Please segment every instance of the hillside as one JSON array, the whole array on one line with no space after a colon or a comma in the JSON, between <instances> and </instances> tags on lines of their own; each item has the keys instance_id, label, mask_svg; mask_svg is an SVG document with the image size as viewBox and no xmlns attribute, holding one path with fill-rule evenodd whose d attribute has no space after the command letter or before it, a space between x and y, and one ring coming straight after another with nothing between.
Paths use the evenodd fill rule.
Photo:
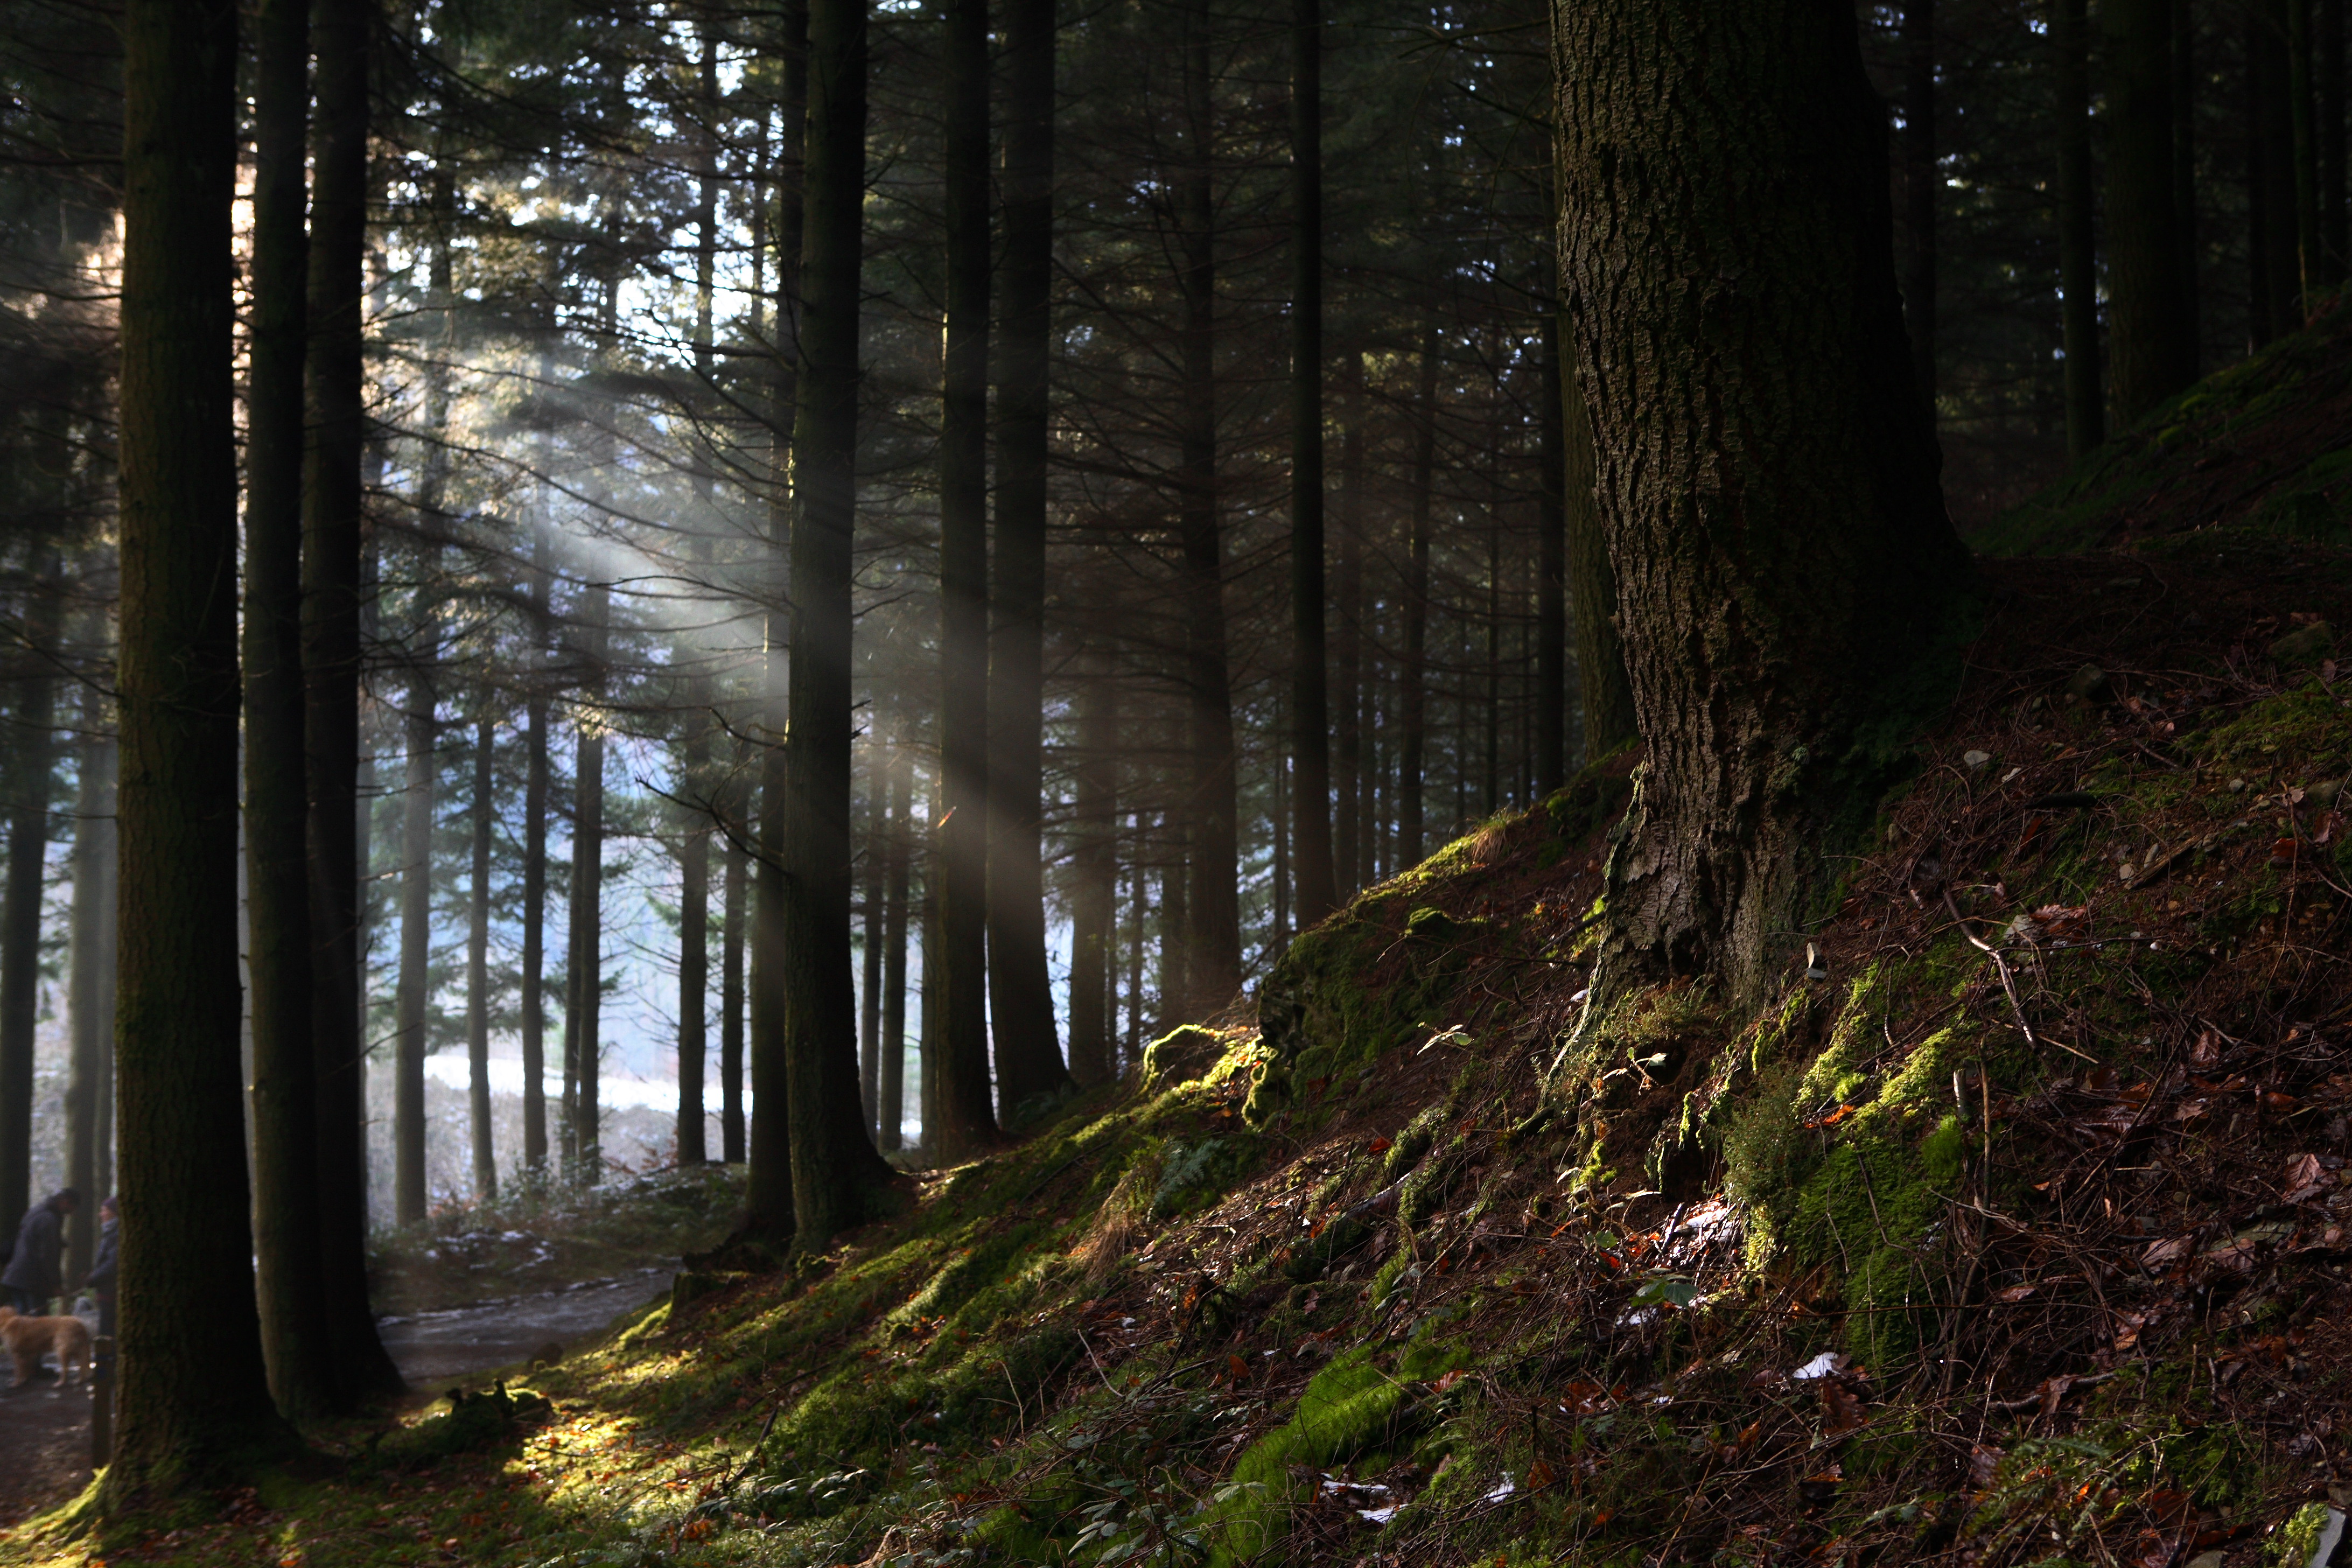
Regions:
<instances>
[{"instance_id":1,"label":"hillside","mask_svg":"<svg viewBox=\"0 0 2352 1568\"><path fill-rule=\"evenodd\" d=\"M1183 1030L1155 1045L1140 1081L1099 1094L996 1158L919 1179L910 1208L783 1274L702 1273L593 1351L515 1379L545 1398L412 1412L397 1430L333 1432L353 1474L290 1476L196 1517L71 1544L30 1525L0 1542L6 1561L779 1564L1913 1562L2249 1564L2305 1560L2352 1430L2352 984L2343 963L2352 864L2337 796L2352 762L2335 628L2352 624L2352 559L2324 545L2230 531L2125 553L1995 563L1963 688L1824 921L1759 1012L1679 984L1585 1020L1583 941L1631 758L1592 771L1538 810L1487 824L1299 939L1264 988L1260 1029Z\"/></svg>"}]
</instances>

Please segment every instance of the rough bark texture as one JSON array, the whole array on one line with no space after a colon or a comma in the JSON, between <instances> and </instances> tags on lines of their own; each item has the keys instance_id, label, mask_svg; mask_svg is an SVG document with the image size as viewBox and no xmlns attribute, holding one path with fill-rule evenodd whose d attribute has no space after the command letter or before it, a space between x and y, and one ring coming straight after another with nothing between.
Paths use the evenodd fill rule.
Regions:
<instances>
[{"instance_id":1,"label":"rough bark texture","mask_svg":"<svg viewBox=\"0 0 2352 1568\"><path fill-rule=\"evenodd\" d=\"M272 1395L289 1419L310 1421L336 1405L334 1363L325 1337L326 1291L320 1267L318 1072L310 1036L314 989L304 836L290 829L306 813L301 567L305 324L309 0L268 0L259 10L256 76L253 297L247 416L244 669L247 895L257 1289Z\"/></svg>"},{"instance_id":2,"label":"rough bark texture","mask_svg":"<svg viewBox=\"0 0 2352 1568\"><path fill-rule=\"evenodd\" d=\"M1043 645L1046 552L1055 38L1055 0L1003 0L1003 49L1007 112L1003 148L1004 244L999 357L996 537L992 579L988 935L992 1034L1000 1106L1008 1109L1060 1092L1070 1081L1062 1056L1049 977L1043 881Z\"/></svg>"},{"instance_id":3,"label":"rough bark texture","mask_svg":"<svg viewBox=\"0 0 2352 1568\"><path fill-rule=\"evenodd\" d=\"M936 974L926 972L940 1015L937 1053L940 1079L924 1134L936 1158L951 1162L988 1147L997 1130L990 1092L987 983L989 691L986 426L989 290L987 28L985 0L953 0L945 12L947 293L939 462L941 541L941 820L938 828L940 950Z\"/></svg>"},{"instance_id":4,"label":"rough bark texture","mask_svg":"<svg viewBox=\"0 0 2352 1568\"><path fill-rule=\"evenodd\" d=\"M1673 974L1717 974L1734 994L1754 995L1799 939L1805 899L1884 785L1915 723L1948 695L1935 646L1968 567L1943 510L1933 437L1914 384L1895 281L1882 111L1864 76L1851 14L1816 0L1593 0L1555 9L1563 290L1571 306L1638 725L1648 752L1633 805L1608 867L1607 976L1613 984Z\"/></svg>"},{"instance_id":5,"label":"rough bark texture","mask_svg":"<svg viewBox=\"0 0 2352 1568\"><path fill-rule=\"evenodd\" d=\"M477 721L471 819L469 910L467 967L469 1132L473 1189L476 1202L485 1204L496 1199L498 1185L492 1131L488 1059L490 996L488 960L490 905L490 855L495 801L495 723L487 714Z\"/></svg>"},{"instance_id":6,"label":"rough bark texture","mask_svg":"<svg viewBox=\"0 0 2352 1568\"><path fill-rule=\"evenodd\" d=\"M2105 414L2097 300L2093 175L2089 110L2087 0L2054 0L2050 32L2057 150L2056 191L2067 443L2070 460L2078 463L2105 441Z\"/></svg>"},{"instance_id":7,"label":"rough bark texture","mask_svg":"<svg viewBox=\"0 0 2352 1568\"><path fill-rule=\"evenodd\" d=\"M1303 929L1322 921L1337 904L1330 816L1330 769L1325 590L1325 513L1322 395L1322 188L1321 19L1318 0L1293 0L1291 24L1292 209L1291 214L1291 519L1293 660L1291 721L1295 777L1292 801L1297 926Z\"/></svg>"},{"instance_id":8,"label":"rough bark texture","mask_svg":"<svg viewBox=\"0 0 2352 1568\"><path fill-rule=\"evenodd\" d=\"M1179 949L1173 968L1163 962L1162 1009L1177 1022L1221 1008L1233 998L1241 982L1235 750L1223 599L1223 559L1217 471L1214 166L1211 12L1196 0L1183 13L1182 70L1188 158L1178 172L1183 324L1179 505L1186 621L1190 769L1183 826L1190 885L1169 907Z\"/></svg>"},{"instance_id":9,"label":"rough bark texture","mask_svg":"<svg viewBox=\"0 0 2352 1568\"><path fill-rule=\"evenodd\" d=\"M189 1491L228 1477L289 1437L271 1408L254 1299L240 1074L237 880L236 457L234 444L230 214L236 169L236 7L226 0L133 0L124 7L124 243L121 307L120 494L121 586L120 825L122 861L117 1033L124 1190L138 1194L123 1214L114 1462L103 1473L100 1506L115 1512L151 1494Z\"/></svg>"},{"instance_id":10,"label":"rough bark texture","mask_svg":"<svg viewBox=\"0 0 2352 1568\"><path fill-rule=\"evenodd\" d=\"M404 1386L377 1334L365 1277L366 1195L358 784L363 457L368 429L362 386L363 263L368 191L369 51L380 18L374 0L321 0L314 11L311 232L308 284L307 429L303 509L302 641L313 984L311 1036L317 1068L320 1268L327 1295L325 1323L336 1360L339 1404L347 1408Z\"/></svg>"},{"instance_id":11,"label":"rough bark texture","mask_svg":"<svg viewBox=\"0 0 2352 1568\"><path fill-rule=\"evenodd\" d=\"M1118 691L1110 658L1097 651L1081 700L1074 827L1077 839L1071 869L1070 1069L1079 1085L1090 1088L1110 1079L1111 1034L1108 989L1115 921L1116 885L1116 799Z\"/></svg>"},{"instance_id":12,"label":"rough bark texture","mask_svg":"<svg viewBox=\"0 0 2352 1568\"><path fill-rule=\"evenodd\" d=\"M1400 782L1397 812L1398 857L1402 864L1417 863L1422 857L1424 823L1423 761L1426 740L1427 633L1430 589L1431 516L1433 487L1439 335L1433 324L1425 329L1419 353L1412 498L1402 587L1403 642L1400 662Z\"/></svg>"},{"instance_id":13,"label":"rough bark texture","mask_svg":"<svg viewBox=\"0 0 2352 1568\"><path fill-rule=\"evenodd\" d=\"M2108 34L2106 237L2114 402L2119 420L2129 424L2194 380L2195 350L2183 295L2173 173L2171 0L2106 0L2103 11Z\"/></svg>"},{"instance_id":14,"label":"rough bark texture","mask_svg":"<svg viewBox=\"0 0 2352 1568\"><path fill-rule=\"evenodd\" d=\"M810 6L800 383L793 445L792 681L782 836L783 1028L796 1248L818 1250L868 1213L868 1190L890 1176L866 1131L856 1080L856 1011L848 948L850 907L852 549L856 489L859 297L866 120L866 21L865 0L814 0ZM763 1098L760 1121L774 1114Z\"/></svg>"},{"instance_id":15,"label":"rough bark texture","mask_svg":"<svg viewBox=\"0 0 2352 1568\"><path fill-rule=\"evenodd\" d=\"M29 1185L34 1091L35 1038L39 1003L41 926L54 752L55 680L37 677L22 681L5 766L9 795L5 890L0 893L0 1212L21 1218L33 1199ZM22 622L26 641L37 654L53 654L59 644L58 553L54 546L41 546L29 584Z\"/></svg>"}]
</instances>

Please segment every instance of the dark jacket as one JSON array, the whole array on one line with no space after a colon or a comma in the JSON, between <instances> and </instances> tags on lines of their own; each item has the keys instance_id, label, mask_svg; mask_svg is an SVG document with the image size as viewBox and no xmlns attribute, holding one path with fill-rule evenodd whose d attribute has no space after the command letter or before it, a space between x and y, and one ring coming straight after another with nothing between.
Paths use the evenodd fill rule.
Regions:
<instances>
[{"instance_id":1,"label":"dark jacket","mask_svg":"<svg viewBox=\"0 0 2352 1568\"><path fill-rule=\"evenodd\" d=\"M119 1260L120 1218L106 1218L102 1223L93 1262L85 1281L86 1288L101 1292L110 1292L115 1288Z\"/></svg>"},{"instance_id":2,"label":"dark jacket","mask_svg":"<svg viewBox=\"0 0 2352 1568\"><path fill-rule=\"evenodd\" d=\"M0 1287L19 1290L44 1300L58 1295L62 1289L61 1261L64 1241L64 1215L53 1197L29 1210L22 1222L14 1250L5 1273L0 1273Z\"/></svg>"}]
</instances>

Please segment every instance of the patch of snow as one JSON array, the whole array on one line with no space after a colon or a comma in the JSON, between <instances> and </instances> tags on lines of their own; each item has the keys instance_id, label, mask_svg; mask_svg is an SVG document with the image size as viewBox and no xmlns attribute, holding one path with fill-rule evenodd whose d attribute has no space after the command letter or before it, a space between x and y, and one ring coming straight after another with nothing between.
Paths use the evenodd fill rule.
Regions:
<instances>
[{"instance_id":1,"label":"patch of snow","mask_svg":"<svg viewBox=\"0 0 2352 1568\"><path fill-rule=\"evenodd\" d=\"M1513 1495L1517 1490L1517 1484L1509 1476L1505 1475L1496 1487L1485 1495L1483 1500L1489 1502L1500 1501Z\"/></svg>"},{"instance_id":2,"label":"patch of snow","mask_svg":"<svg viewBox=\"0 0 2352 1568\"><path fill-rule=\"evenodd\" d=\"M1813 1381L1830 1376L1840 1370L1845 1358L1832 1352L1824 1351L1790 1374L1794 1381Z\"/></svg>"},{"instance_id":3,"label":"patch of snow","mask_svg":"<svg viewBox=\"0 0 2352 1568\"><path fill-rule=\"evenodd\" d=\"M1384 1525L1391 1521L1399 1510L1398 1505L1389 1505L1381 1507L1357 1510L1360 1518L1376 1526Z\"/></svg>"}]
</instances>

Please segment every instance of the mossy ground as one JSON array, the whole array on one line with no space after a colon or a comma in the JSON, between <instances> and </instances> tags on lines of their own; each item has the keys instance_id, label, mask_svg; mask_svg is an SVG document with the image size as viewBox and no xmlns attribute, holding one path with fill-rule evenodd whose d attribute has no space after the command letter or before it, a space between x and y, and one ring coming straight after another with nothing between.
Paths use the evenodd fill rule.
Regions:
<instances>
[{"instance_id":1,"label":"mossy ground","mask_svg":"<svg viewBox=\"0 0 2352 1568\"><path fill-rule=\"evenodd\" d=\"M1894 1563L1956 1554L1979 1565L2277 1560L2352 1432L2352 1132L2347 835L2330 788L2352 771L2352 715L2326 662L2282 669L2266 650L2292 626L2352 621L2325 551L2231 570L2142 557L2129 600L2087 591L2121 572L2116 558L2002 564L1966 687L1812 939L1822 977L1792 968L1753 1012L1688 982L1639 994L1589 1020L1580 998L1601 856L1629 757L1616 758L1545 808L1488 823L1295 943L1266 987L1266 1026L1171 1041L1153 1079L1058 1108L1015 1149L918 1179L912 1205L785 1273L703 1276L690 1305L654 1310L562 1366L516 1380L552 1402L440 1458L436 1436L376 1441L404 1463L292 1479L74 1544L28 1526L0 1541L5 1561L359 1563L965 1564ZM366 1455L367 1426L316 1434L328 1453ZM2064 694L2089 662L2105 677L2089 700Z\"/></svg>"}]
</instances>

